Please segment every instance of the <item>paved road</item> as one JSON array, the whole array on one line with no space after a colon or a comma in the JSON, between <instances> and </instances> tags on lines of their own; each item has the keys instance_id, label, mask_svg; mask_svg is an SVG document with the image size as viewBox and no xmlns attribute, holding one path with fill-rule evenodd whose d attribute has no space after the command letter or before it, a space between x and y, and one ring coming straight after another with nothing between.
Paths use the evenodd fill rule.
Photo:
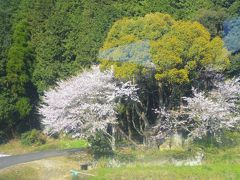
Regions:
<instances>
[{"instance_id":1,"label":"paved road","mask_svg":"<svg viewBox=\"0 0 240 180\"><path fill-rule=\"evenodd\" d=\"M86 150L82 148L83 149L73 149L61 150L57 150L45 151L32 153L20 155L17 155L5 157L0 157L0 170L7 167L19 164L28 162L42 159L52 157L68 155L72 153L78 152L82 152Z\"/></svg>"}]
</instances>

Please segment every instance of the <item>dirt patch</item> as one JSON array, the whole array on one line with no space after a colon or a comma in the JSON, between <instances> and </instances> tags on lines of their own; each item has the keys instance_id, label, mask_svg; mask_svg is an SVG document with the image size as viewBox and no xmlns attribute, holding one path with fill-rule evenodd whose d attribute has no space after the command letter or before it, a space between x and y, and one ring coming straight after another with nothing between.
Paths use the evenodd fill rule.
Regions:
<instances>
[{"instance_id":1,"label":"dirt patch","mask_svg":"<svg viewBox=\"0 0 240 180\"><path fill-rule=\"evenodd\" d=\"M39 168L39 174L41 175L41 179L52 180L56 180L56 179L60 180L69 179L71 178L70 170L74 169L78 170L79 169L79 165L76 161L72 161L64 157L57 157L59 158L54 158L46 159L39 161L37 161L35 162Z\"/></svg>"},{"instance_id":2,"label":"dirt patch","mask_svg":"<svg viewBox=\"0 0 240 180\"><path fill-rule=\"evenodd\" d=\"M0 171L0 180L12 179L13 180L15 179L20 180L34 179L35 180L60 180L71 179L71 175L70 171L74 169L75 170L79 170L80 168L79 163L66 157L57 157L55 158L51 158L32 162L19 165L4 169Z\"/></svg>"}]
</instances>

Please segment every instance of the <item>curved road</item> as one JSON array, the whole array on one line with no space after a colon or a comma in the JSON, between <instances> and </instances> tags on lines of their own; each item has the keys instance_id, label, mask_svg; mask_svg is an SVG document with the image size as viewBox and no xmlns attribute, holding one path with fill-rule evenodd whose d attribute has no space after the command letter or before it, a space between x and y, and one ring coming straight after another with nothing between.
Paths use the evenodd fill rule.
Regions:
<instances>
[{"instance_id":1,"label":"curved road","mask_svg":"<svg viewBox=\"0 0 240 180\"><path fill-rule=\"evenodd\" d=\"M16 155L4 157L0 157L0 170L7 167L19 164L28 162L42 159L52 157L68 155L72 153L78 152L82 152L86 150L87 149L82 148L80 149L73 149L61 150L57 150L45 151L32 153L20 155Z\"/></svg>"}]
</instances>

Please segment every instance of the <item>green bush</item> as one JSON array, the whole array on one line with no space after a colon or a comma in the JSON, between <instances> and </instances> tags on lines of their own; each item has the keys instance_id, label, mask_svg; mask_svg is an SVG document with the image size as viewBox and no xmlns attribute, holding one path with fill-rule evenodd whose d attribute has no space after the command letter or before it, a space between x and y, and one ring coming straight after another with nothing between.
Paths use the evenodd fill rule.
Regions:
<instances>
[{"instance_id":1,"label":"green bush","mask_svg":"<svg viewBox=\"0 0 240 180\"><path fill-rule=\"evenodd\" d=\"M93 136L88 139L89 145L90 143L90 148L89 148L91 153L94 157L94 158L98 159L102 157L108 157L113 155L113 151L110 143L106 136L99 132L94 138Z\"/></svg>"},{"instance_id":2,"label":"green bush","mask_svg":"<svg viewBox=\"0 0 240 180\"><path fill-rule=\"evenodd\" d=\"M235 146L240 145L240 131L238 130L234 130L236 131L226 131L224 132L224 136L222 138L222 143L221 145L225 147L231 147Z\"/></svg>"},{"instance_id":3,"label":"green bush","mask_svg":"<svg viewBox=\"0 0 240 180\"><path fill-rule=\"evenodd\" d=\"M7 142L7 138L4 132L2 131L0 131L0 144L3 144Z\"/></svg>"},{"instance_id":4,"label":"green bush","mask_svg":"<svg viewBox=\"0 0 240 180\"><path fill-rule=\"evenodd\" d=\"M194 144L203 148L205 147L210 148L219 148L232 147L236 146L240 144L240 131L238 130L232 131L226 130L222 132L221 136L218 137L218 140L216 137L212 137L208 136L201 138L203 139L198 139L194 141Z\"/></svg>"},{"instance_id":5,"label":"green bush","mask_svg":"<svg viewBox=\"0 0 240 180\"><path fill-rule=\"evenodd\" d=\"M37 145L41 145L46 143L46 138L44 134L42 133L41 132L41 131L34 129L32 130L22 134L21 137L21 143L24 145L33 145L33 144Z\"/></svg>"}]
</instances>

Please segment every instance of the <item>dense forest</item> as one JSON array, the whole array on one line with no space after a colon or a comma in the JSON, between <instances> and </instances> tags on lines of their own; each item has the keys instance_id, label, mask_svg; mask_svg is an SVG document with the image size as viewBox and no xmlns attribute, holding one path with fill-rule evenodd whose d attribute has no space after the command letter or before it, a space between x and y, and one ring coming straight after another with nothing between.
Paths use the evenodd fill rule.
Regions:
<instances>
[{"instance_id":1,"label":"dense forest","mask_svg":"<svg viewBox=\"0 0 240 180\"><path fill-rule=\"evenodd\" d=\"M67 78L78 73L94 64L101 64L101 69L107 69L113 64L116 78L136 83L143 90L140 94L141 103L130 103L123 100L119 106L118 119L121 129L128 136L129 140L140 140L144 137L147 130L154 124L157 117L151 110L162 105L168 109L177 109L182 105L181 97L192 95L191 86L204 90L211 90L212 86L211 81L220 73L227 77L233 77L240 74L240 54L238 41L234 43L239 30L235 27L235 36L226 36L229 30L225 30L233 23L239 28L240 24L237 19L240 14L240 2L236 0L136 0L129 1L125 0L37 0L0 0L0 128L0 140L15 137L21 133L34 128L40 128L38 109L41 97L48 88L53 87L59 80ZM144 79L144 74L148 73L149 69L133 63L123 63L107 61L100 57L98 52L145 39L149 40L153 62L156 66L157 72ZM233 46L226 53L224 45L225 38L227 44ZM212 71L207 71L207 65L212 65ZM178 49L173 53L171 49ZM163 26L158 26L160 21Z\"/></svg>"}]
</instances>

